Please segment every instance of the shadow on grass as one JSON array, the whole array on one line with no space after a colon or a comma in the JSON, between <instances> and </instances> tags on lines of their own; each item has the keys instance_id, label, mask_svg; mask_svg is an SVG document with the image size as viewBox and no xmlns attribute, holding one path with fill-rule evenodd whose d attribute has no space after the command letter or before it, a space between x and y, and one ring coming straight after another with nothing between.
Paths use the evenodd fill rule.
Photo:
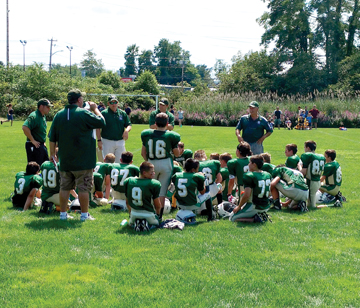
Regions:
<instances>
[{"instance_id":1,"label":"shadow on grass","mask_svg":"<svg viewBox=\"0 0 360 308\"><path fill-rule=\"evenodd\" d=\"M50 219L43 219L43 217L39 217L39 219L31 222L29 223L25 223L25 226L28 228L39 231L46 229L53 229L62 230L78 228L82 226L82 222L78 220L74 220L70 219L64 221L59 219L59 217L53 217Z\"/></svg>"}]
</instances>

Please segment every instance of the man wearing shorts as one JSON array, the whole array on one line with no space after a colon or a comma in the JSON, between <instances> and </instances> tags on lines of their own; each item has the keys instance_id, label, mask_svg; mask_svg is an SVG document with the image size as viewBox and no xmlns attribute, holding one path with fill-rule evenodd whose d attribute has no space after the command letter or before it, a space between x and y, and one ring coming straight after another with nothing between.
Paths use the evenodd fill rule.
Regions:
<instances>
[{"instance_id":1,"label":"man wearing shorts","mask_svg":"<svg viewBox=\"0 0 360 308\"><path fill-rule=\"evenodd\" d=\"M320 112L316 107L316 105L313 105L313 109L312 109L308 112L310 113L312 117L311 122L311 128L313 127L313 123L315 125L315 129L317 129L318 120L318 116Z\"/></svg>"},{"instance_id":2,"label":"man wearing shorts","mask_svg":"<svg viewBox=\"0 0 360 308\"><path fill-rule=\"evenodd\" d=\"M44 98L39 100L37 105L38 109L30 114L23 124L22 129L27 139L25 146L27 155L28 162L32 161L36 161L40 166L45 161L49 160L48 153L45 143L47 130L46 116L49 112L51 107L53 107L49 100Z\"/></svg>"},{"instance_id":3,"label":"man wearing shorts","mask_svg":"<svg viewBox=\"0 0 360 308\"><path fill-rule=\"evenodd\" d=\"M281 121L281 117L282 113L280 109L279 111L279 106L277 106L275 112L274 110L275 119L274 126L275 126L279 127L277 128L280 129Z\"/></svg>"},{"instance_id":4,"label":"man wearing shorts","mask_svg":"<svg viewBox=\"0 0 360 308\"><path fill-rule=\"evenodd\" d=\"M66 210L70 192L76 186L78 190L79 199L81 210L81 221L90 220L95 220L88 212L89 202L89 193L91 192L93 184L93 170L96 165L96 135L93 129L104 128L106 123L104 118L98 109L97 104L93 102L89 102L90 109L93 113L83 108L83 99L84 93L77 89L70 91L67 96L69 104L57 113L53 121L50 131L50 153L53 161L55 161L55 148L57 143L59 147L58 155L60 163L60 173L61 177L60 192L60 219L65 220L72 217L67 214Z\"/></svg>"},{"instance_id":5,"label":"man wearing shorts","mask_svg":"<svg viewBox=\"0 0 360 308\"><path fill-rule=\"evenodd\" d=\"M148 161L154 165L155 173L155 179L159 180L161 184L160 199L162 208L161 215L162 214L168 187L170 183L172 174L173 166L172 151L175 157L179 156L178 142L180 141L180 136L178 133L167 130L168 122L168 116L164 113L160 113L156 115L155 123L157 128L144 130L141 134L142 146L142 150L141 154L145 161Z\"/></svg>"}]
</instances>

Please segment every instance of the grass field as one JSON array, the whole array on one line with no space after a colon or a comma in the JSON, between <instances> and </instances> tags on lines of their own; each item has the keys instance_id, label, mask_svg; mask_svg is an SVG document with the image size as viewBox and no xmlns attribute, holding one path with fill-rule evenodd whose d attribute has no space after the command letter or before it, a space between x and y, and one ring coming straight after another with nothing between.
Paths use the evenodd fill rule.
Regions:
<instances>
[{"instance_id":1,"label":"grass field","mask_svg":"<svg viewBox=\"0 0 360 308\"><path fill-rule=\"evenodd\" d=\"M271 213L273 222L262 225L256 224L232 223L227 220L209 223L200 217L196 226L187 227L182 231L161 229L145 234L137 234L128 227L120 227L120 223L129 214L110 211L110 206L89 209L96 220L81 223L77 213L74 220L60 221L58 214L46 215L30 210L24 213L13 209L9 197L13 189L14 175L26 167L25 138L21 129L22 122L15 122L13 127L6 123L0 127L1 150L0 155L0 307L249 307L360 307L360 261L359 211L360 151L359 130L340 131L336 129L321 129L309 131L298 131L276 130L265 142L265 150L272 154L272 163L277 164L285 162L284 148L287 143L297 143L302 155L304 140L313 139L318 143L317 152L322 153L327 149L334 148L343 171L343 195L348 199L343 208L327 208L303 214L285 211ZM181 134L185 147L193 150L204 149L208 155L213 152L231 152L234 156L237 143L233 128L211 127L184 127L175 129ZM140 132L148 126L134 124L126 148L134 153L134 164L139 165L142 160L140 154Z\"/></svg>"}]
</instances>

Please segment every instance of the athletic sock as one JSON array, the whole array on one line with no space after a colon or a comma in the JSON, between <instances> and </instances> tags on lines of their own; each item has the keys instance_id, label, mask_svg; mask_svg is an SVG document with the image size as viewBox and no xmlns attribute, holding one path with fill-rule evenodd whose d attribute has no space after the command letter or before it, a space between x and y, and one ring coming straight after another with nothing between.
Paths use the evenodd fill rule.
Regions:
<instances>
[{"instance_id":1,"label":"athletic sock","mask_svg":"<svg viewBox=\"0 0 360 308\"><path fill-rule=\"evenodd\" d=\"M205 204L206 204L207 213L208 217L208 220L212 220L213 218L213 210L212 201L213 200L210 199L206 200Z\"/></svg>"},{"instance_id":2,"label":"athletic sock","mask_svg":"<svg viewBox=\"0 0 360 308\"><path fill-rule=\"evenodd\" d=\"M83 213L82 211L81 213L81 217L87 218L89 215L89 213L87 212Z\"/></svg>"},{"instance_id":3,"label":"athletic sock","mask_svg":"<svg viewBox=\"0 0 360 308\"><path fill-rule=\"evenodd\" d=\"M60 212L60 217L66 217L67 216L67 212Z\"/></svg>"}]
</instances>

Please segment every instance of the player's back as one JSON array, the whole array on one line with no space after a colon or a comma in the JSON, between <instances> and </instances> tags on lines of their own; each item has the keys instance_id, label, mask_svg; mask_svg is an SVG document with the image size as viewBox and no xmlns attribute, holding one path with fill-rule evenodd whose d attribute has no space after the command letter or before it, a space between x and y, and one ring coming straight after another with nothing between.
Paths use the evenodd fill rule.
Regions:
<instances>
[{"instance_id":1,"label":"player's back","mask_svg":"<svg viewBox=\"0 0 360 308\"><path fill-rule=\"evenodd\" d=\"M325 159L324 155L311 152L307 152L301 155L301 160L303 163L303 168L307 168L306 178L312 181L319 181L323 171L324 171Z\"/></svg>"},{"instance_id":2,"label":"player's back","mask_svg":"<svg viewBox=\"0 0 360 308\"><path fill-rule=\"evenodd\" d=\"M198 173L179 172L173 176L172 180L175 186L175 197L181 205L190 206L197 204L197 199L196 197L199 191L201 191L204 187L204 183L205 177Z\"/></svg>"},{"instance_id":3,"label":"player's back","mask_svg":"<svg viewBox=\"0 0 360 308\"><path fill-rule=\"evenodd\" d=\"M125 189L124 184L125 180L129 177L138 177L140 172L138 167L134 165L131 164L115 163L112 165L112 169L110 174L111 178L111 185L114 190L119 192L121 193L125 193Z\"/></svg>"},{"instance_id":4,"label":"player's back","mask_svg":"<svg viewBox=\"0 0 360 308\"><path fill-rule=\"evenodd\" d=\"M237 177L237 180L238 186L242 186L243 184L243 176L247 171L248 173L249 169L248 165L250 161L250 158L248 157L244 157L246 158L236 158L229 161L228 162L227 164L230 175Z\"/></svg>"},{"instance_id":5,"label":"player's back","mask_svg":"<svg viewBox=\"0 0 360 308\"><path fill-rule=\"evenodd\" d=\"M41 199L44 200L48 199L50 197L55 194L59 193L60 189L60 175L58 171L57 173L55 166L52 162L48 161L45 161L41 166L40 168L43 181L43 186L41 194ZM57 165L59 169L59 164L57 164Z\"/></svg>"},{"instance_id":6,"label":"player's back","mask_svg":"<svg viewBox=\"0 0 360 308\"><path fill-rule=\"evenodd\" d=\"M255 208L261 210L269 208L269 199L270 191L271 175L265 171L260 172L249 172L245 173L243 178L244 182L244 187L250 187L252 190L252 202L255 206Z\"/></svg>"},{"instance_id":7,"label":"player's back","mask_svg":"<svg viewBox=\"0 0 360 308\"><path fill-rule=\"evenodd\" d=\"M210 185L214 183L215 183L216 177L217 175L220 171L221 166L219 161L215 160L208 160L204 161L200 161L199 164L199 172L205 173L204 174Z\"/></svg>"}]
</instances>

